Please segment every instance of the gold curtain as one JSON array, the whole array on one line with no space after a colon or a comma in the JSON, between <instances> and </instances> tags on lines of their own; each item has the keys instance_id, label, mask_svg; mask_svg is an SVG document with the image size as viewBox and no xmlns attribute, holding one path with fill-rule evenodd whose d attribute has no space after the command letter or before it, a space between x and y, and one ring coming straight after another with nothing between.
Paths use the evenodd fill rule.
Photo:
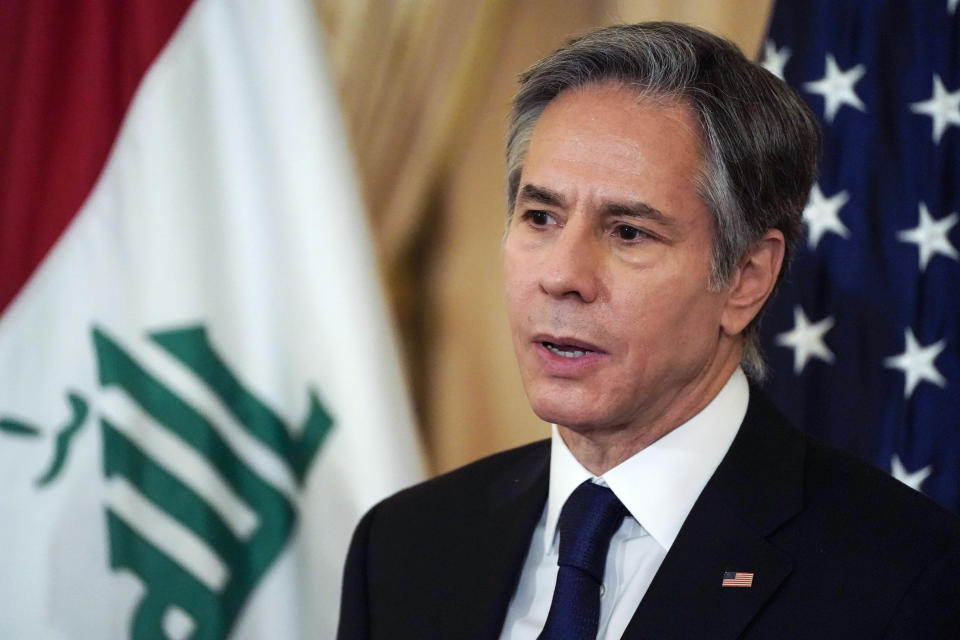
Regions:
<instances>
[{"instance_id":1,"label":"gold curtain","mask_svg":"<svg viewBox=\"0 0 960 640\"><path fill-rule=\"evenodd\" d=\"M335 72L382 269L403 346L408 376L432 470L440 473L492 452L545 437L550 431L528 408L513 358L502 297L500 249L505 209L502 144L517 73L562 44L570 36L604 24L657 19L692 23L734 40L749 55L759 50L772 0L649 0L645 1L585 0L316 0L326 32L329 55Z\"/></svg>"}]
</instances>

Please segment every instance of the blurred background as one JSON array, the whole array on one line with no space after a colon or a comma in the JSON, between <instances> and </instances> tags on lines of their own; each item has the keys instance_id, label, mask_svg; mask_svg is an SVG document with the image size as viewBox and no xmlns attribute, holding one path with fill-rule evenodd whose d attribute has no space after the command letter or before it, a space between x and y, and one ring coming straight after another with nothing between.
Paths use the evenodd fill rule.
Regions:
<instances>
[{"instance_id":1,"label":"blurred background","mask_svg":"<svg viewBox=\"0 0 960 640\"><path fill-rule=\"evenodd\" d=\"M648 0L631 2L611 0L459 0L316 0L336 81L391 308L401 340L404 361L431 473L443 472L487 454L547 436L550 430L528 408L514 361L502 298L500 246L505 214L503 143L517 74L540 58L564 44L570 37L599 26L647 20L673 20L697 25L735 41L748 56L756 57L761 48L772 3L766 0Z\"/></svg>"}]
</instances>

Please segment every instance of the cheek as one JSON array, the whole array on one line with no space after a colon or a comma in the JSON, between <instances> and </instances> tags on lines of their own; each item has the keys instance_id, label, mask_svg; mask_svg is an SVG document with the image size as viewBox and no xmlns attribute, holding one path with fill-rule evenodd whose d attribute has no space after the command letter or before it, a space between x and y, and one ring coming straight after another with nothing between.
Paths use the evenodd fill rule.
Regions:
<instances>
[{"instance_id":1,"label":"cheek","mask_svg":"<svg viewBox=\"0 0 960 640\"><path fill-rule=\"evenodd\" d=\"M503 268L504 292L509 321L515 328L521 320L524 313L529 304L531 283L531 271L517 251L511 249L508 238L508 243L504 249Z\"/></svg>"},{"instance_id":2,"label":"cheek","mask_svg":"<svg viewBox=\"0 0 960 640\"><path fill-rule=\"evenodd\" d=\"M622 329L633 335L649 349L663 347L664 351L681 350L711 340L719 329L720 311L716 294L708 291L706 285L681 274L674 274L652 281L648 278L644 284L622 293L619 298L622 303L610 309L610 320L621 324ZM622 319L630 319L626 323Z\"/></svg>"}]
</instances>

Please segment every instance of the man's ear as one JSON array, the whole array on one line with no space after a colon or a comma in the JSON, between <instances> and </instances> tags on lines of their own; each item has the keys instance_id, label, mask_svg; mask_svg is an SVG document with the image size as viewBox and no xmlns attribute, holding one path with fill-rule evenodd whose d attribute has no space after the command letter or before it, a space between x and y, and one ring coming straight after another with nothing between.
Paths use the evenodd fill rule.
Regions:
<instances>
[{"instance_id":1,"label":"man's ear","mask_svg":"<svg viewBox=\"0 0 960 640\"><path fill-rule=\"evenodd\" d=\"M742 259L730 282L727 300L721 319L721 327L726 334L733 335L741 333L760 310L774 289L783 261L785 250L784 236L780 230L771 229L755 242Z\"/></svg>"}]
</instances>

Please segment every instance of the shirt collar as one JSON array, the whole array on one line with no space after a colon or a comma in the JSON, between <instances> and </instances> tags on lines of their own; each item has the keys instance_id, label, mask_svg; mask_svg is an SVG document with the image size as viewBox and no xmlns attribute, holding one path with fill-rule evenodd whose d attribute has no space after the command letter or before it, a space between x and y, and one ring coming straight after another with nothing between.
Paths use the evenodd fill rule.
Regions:
<instances>
[{"instance_id":1,"label":"shirt collar","mask_svg":"<svg viewBox=\"0 0 960 640\"><path fill-rule=\"evenodd\" d=\"M594 476L578 462L560 437L556 425L552 426L550 474L544 547L548 552L554 542L560 509L577 486L588 479L610 487L632 516L665 550L669 550L693 505L729 448L746 413L749 396L749 386L742 370L738 367L720 392L706 407L689 420L598 478Z\"/></svg>"}]
</instances>

